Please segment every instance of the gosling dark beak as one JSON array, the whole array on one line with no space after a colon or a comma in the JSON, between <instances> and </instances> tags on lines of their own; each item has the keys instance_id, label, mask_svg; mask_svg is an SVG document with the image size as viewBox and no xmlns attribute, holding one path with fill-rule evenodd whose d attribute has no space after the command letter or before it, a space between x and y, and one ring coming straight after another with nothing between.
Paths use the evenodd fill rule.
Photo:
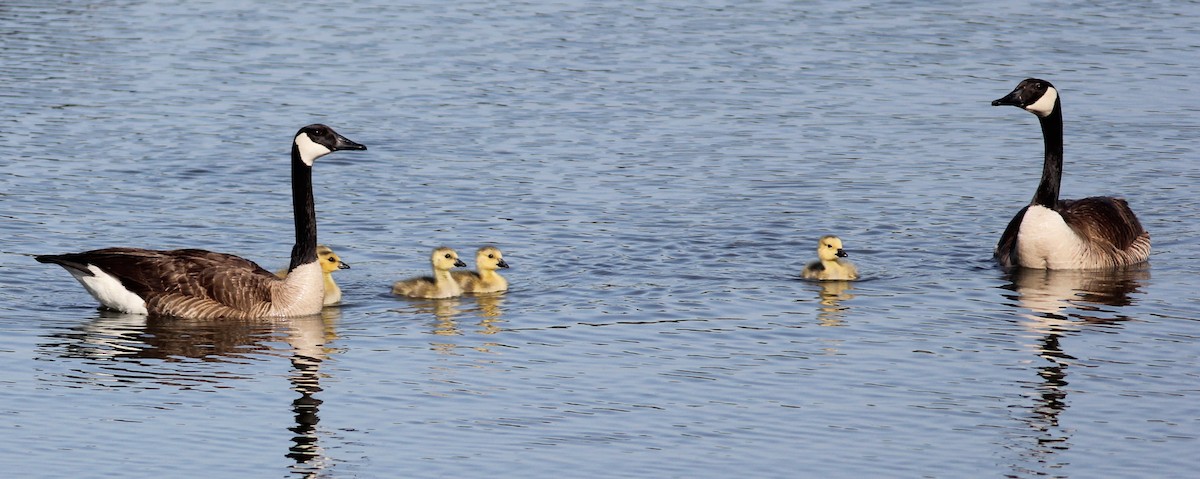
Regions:
<instances>
[{"instance_id":1,"label":"gosling dark beak","mask_svg":"<svg viewBox=\"0 0 1200 479\"><path fill-rule=\"evenodd\" d=\"M848 257L848 254L842 249L838 249L836 253L836 256L839 257Z\"/></svg>"},{"instance_id":2,"label":"gosling dark beak","mask_svg":"<svg viewBox=\"0 0 1200 479\"><path fill-rule=\"evenodd\" d=\"M338 269L350 269L351 267L350 265L344 262L339 261L338 265Z\"/></svg>"},{"instance_id":3,"label":"gosling dark beak","mask_svg":"<svg viewBox=\"0 0 1200 479\"><path fill-rule=\"evenodd\" d=\"M335 132L336 140L332 150L367 150L366 146L350 140Z\"/></svg>"},{"instance_id":4,"label":"gosling dark beak","mask_svg":"<svg viewBox=\"0 0 1200 479\"><path fill-rule=\"evenodd\" d=\"M468 265L460 259L458 260L456 260L456 262L454 264L455 267L465 267Z\"/></svg>"},{"instance_id":5,"label":"gosling dark beak","mask_svg":"<svg viewBox=\"0 0 1200 479\"><path fill-rule=\"evenodd\" d=\"M497 266L500 268L509 268L509 265L502 259L497 262Z\"/></svg>"}]
</instances>

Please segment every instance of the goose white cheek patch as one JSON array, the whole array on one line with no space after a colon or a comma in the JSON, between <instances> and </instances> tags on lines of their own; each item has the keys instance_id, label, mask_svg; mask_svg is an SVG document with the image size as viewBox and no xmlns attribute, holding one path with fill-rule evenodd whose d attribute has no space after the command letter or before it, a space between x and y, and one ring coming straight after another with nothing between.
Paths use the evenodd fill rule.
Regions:
<instances>
[{"instance_id":1,"label":"goose white cheek patch","mask_svg":"<svg viewBox=\"0 0 1200 479\"><path fill-rule=\"evenodd\" d=\"M302 133L296 137L294 141L297 146L302 161L308 166L312 166L315 159L333 152L329 148L312 141L307 134Z\"/></svg>"},{"instance_id":2,"label":"goose white cheek patch","mask_svg":"<svg viewBox=\"0 0 1200 479\"><path fill-rule=\"evenodd\" d=\"M1049 87L1043 96L1036 102L1026 107L1026 110L1031 112L1040 117L1045 117L1051 114L1058 97L1056 89L1052 87Z\"/></svg>"}]
</instances>

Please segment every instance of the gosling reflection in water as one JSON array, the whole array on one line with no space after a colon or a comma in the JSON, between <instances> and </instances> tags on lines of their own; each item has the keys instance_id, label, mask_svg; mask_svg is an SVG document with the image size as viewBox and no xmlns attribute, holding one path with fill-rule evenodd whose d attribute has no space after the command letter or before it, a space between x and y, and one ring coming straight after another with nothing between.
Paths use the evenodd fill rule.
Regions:
<instances>
[{"instance_id":1,"label":"gosling reflection in water","mask_svg":"<svg viewBox=\"0 0 1200 479\"><path fill-rule=\"evenodd\" d=\"M476 294L454 298L426 300L410 300L411 311L423 316L433 315L433 319L430 323L429 333L440 337L465 337L470 333L486 335L494 335L502 332L504 292ZM452 355L457 348L468 348L483 352L491 352L490 348L496 346L494 342L484 342L477 345L466 344L462 341L451 342L444 341L431 343L434 350ZM477 328L466 329L462 324L473 317L478 317Z\"/></svg>"},{"instance_id":2,"label":"gosling reflection in water","mask_svg":"<svg viewBox=\"0 0 1200 479\"><path fill-rule=\"evenodd\" d=\"M844 318L850 308L842 303L856 297L850 292L854 289L851 281L824 281L820 283L821 289L818 294L818 300L819 304L817 318L821 326L836 327L844 325Z\"/></svg>"},{"instance_id":3,"label":"gosling reflection in water","mask_svg":"<svg viewBox=\"0 0 1200 479\"><path fill-rule=\"evenodd\" d=\"M1006 296L1017 301L1023 326L1038 337L1035 345L1036 355L1047 362L1036 368L1038 380L1021 384L1035 392L1033 405L1014 405L1014 410L1029 411L1021 420L1036 434L1031 442L1022 434L1023 449L1018 449L1021 458L1013 461L1016 468L1019 464L1041 463L1052 469L1064 464L1054 460L1054 456L1069 449L1070 430L1060 427L1059 416L1067 407L1068 367L1077 359L1063 349L1061 339L1072 333L1083 331L1089 326L1115 324L1131 319L1120 309L1135 302L1133 296L1149 276L1149 270L1144 267L1115 271L1036 270L1019 268L1009 274L1010 285L1003 287L1017 294Z\"/></svg>"}]
</instances>

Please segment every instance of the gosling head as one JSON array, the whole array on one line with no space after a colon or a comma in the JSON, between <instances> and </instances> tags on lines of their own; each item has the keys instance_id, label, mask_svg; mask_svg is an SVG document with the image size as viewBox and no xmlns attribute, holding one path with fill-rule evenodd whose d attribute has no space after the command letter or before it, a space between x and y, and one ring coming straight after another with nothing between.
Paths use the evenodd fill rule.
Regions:
<instances>
[{"instance_id":1,"label":"gosling head","mask_svg":"<svg viewBox=\"0 0 1200 479\"><path fill-rule=\"evenodd\" d=\"M431 256L431 262L435 270L442 271L448 271L456 267L466 267L465 263L459 259L458 255L453 249L446 247L439 247L434 250Z\"/></svg>"},{"instance_id":2,"label":"gosling head","mask_svg":"<svg viewBox=\"0 0 1200 479\"><path fill-rule=\"evenodd\" d=\"M366 146L347 139L326 125L318 124L313 124L304 127L299 130L294 138L293 153L293 158L298 158L306 165L311 167L316 159L338 150L367 150Z\"/></svg>"},{"instance_id":3,"label":"gosling head","mask_svg":"<svg viewBox=\"0 0 1200 479\"><path fill-rule=\"evenodd\" d=\"M821 261L835 261L841 257L847 257L848 255L843 249L843 244L839 237L832 235L828 235L819 238L818 256Z\"/></svg>"},{"instance_id":4,"label":"gosling head","mask_svg":"<svg viewBox=\"0 0 1200 479\"><path fill-rule=\"evenodd\" d=\"M495 270L501 268L509 268L509 265L504 260L501 252L498 248L490 246L480 248L476 253L475 260L476 267L480 270Z\"/></svg>"},{"instance_id":5,"label":"gosling head","mask_svg":"<svg viewBox=\"0 0 1200 479\"><path fill-rule=\"evenodd\" d=\"M350 269L349 265L341 261L339 256L331 250L332 249L325 245L319 245L317 251L318 256L323 272L330 273L338 270L339 269Z\"/></svg>"},{"instance_id":6,"label":"gosling head","mask_svg":"<svg viewBox=\"0 0 1200 479\"><path fill-rule=\"evenodd\" d=\"M1054 86L1048 81L1032 78L1021 81L1014 90L1007 95L992 102L992 106L1010 105L1021 108L1043 118L1050 115L1059 104L1058 92Z\"/></svg>"}]
</instances>

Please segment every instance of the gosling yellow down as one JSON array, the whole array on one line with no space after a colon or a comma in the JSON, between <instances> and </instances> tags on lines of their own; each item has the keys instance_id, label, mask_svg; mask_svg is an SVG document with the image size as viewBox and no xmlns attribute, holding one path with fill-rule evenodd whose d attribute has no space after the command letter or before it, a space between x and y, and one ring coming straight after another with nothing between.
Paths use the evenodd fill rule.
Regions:
<instances>
[{"instance_id":1,"label":"gosling yellow down","mask_svg":"<svg viewBox=\"0 0 1200 479\"><path fill-rule=\"evenodd\" d=\"M836 236L828 235L820 238L817 251L819 260L812 262L805 266L802 272L802 277L806 279L825 280L854 280L858 278L857 270L854 264L845 259L849 255L844 251L842 241Z\"/></svg>"},{"instance_id":2,"label":"gosling yellow down","mask_svg":"<svg viewBox=\"0 0 1200 479\"><path fill-rule=\"evenodd\" d=\"M446 247L439 247L432 252L431 261L434 276L428 277L417 277L399 281L394 284L392 290L393 294L414 298L436 299L457 297L463 293L461 286L451 277L450 270L455 267L466 267L465 263L459 259L458 255L453 249Z\"/></svg>"},{"instance_id":3,"label":"gosling yellow down","mask_svg":"<svg viewBox=\"0 0 1200 479\"><path fill-rule=\"evenodd\" d=\"M458 283L465 293L489 293L507 291L508 285L506 279L497 273L497 269L510 267L503 258L502 252L498 248L491 246L486 246L477 250L475 257L475 263L477 271L451 271L452 276Z\"/></svg>"}]
</instances>

